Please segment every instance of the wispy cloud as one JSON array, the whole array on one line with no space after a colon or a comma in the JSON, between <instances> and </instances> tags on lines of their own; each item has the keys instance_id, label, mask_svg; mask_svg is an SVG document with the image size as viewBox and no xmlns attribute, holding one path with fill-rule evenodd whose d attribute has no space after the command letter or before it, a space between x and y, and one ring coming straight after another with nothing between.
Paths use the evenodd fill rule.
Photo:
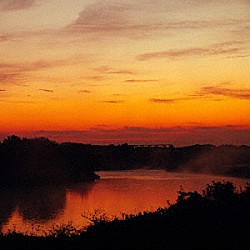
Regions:
<instances>
[{"instance_id":1,"label":"wispy cloud","mask_svg":"<svg viewBox=\"0 0 250 250\"><path fill-rule=\"evenodd\" d=\"M42 88L37 90L45 92L50 93L54 92L54 90L48 89L44 89Z\"/></svg>"},{"instance_id":2,"label":"wispy cloud","mask_svg":"<svg viewBox=\"0 0 250 250\"><path fill-rule=\"evenodd\" d=\"M213 1L212 6L210 1L190 1L186 0L182 1L169 1L155 0L157 1L142 0L138 3L131 0L123 1L111 0L107 1L103 0L87 5L79 14L78 18L64 29L67 34L78 35L89 35L93 36L97 39L107 36L118 37L124 37L132 39L151 38L157 36L161 36L167 32L189 31L205 29L217 29L225 28L223 31L227 32L229 30L237 30L237 27L242 24L245 20L237 20L225 19L226 17L216 20L206 18L195 21L191 18L186 17L184 18L174 18L174 16L169 14L185 12L196 8L207 9L213 11L216 7L228 4L226 1ZM233 2L237 6L238 2L233 0L229 3Z\"/></svg>"},{"instance_id":3,"label":"wispy cloud","mask_svg":"<svg viewBox=\"0 0 250 250\"><path fill-rule=\"evenodd\" d=\"M153 82L157 82L160 80L150 79L127 79L129 80L125 80L124 82L129 83L142 83Z\"/></svg>"},{"instance_id":4,"label":"wispy cloud","mask_svg":"<svg viewBox=\"0 0 250 250\"><path fill-rule=\"evenodd\" d=\"M156 98L152 98L148 100L151 102L156 103L160 103L169 104L173 103L177 101L176 99L162 99Z\"/></svg>"},{"instance_id":5,"label":"wispy cloud","mask_svg":"<svg viewBox=\"0 0 250 250\"><path fill-rule=\"evenodd\" d=\"M203 87L193 94L187 95L183 97L173 98L151 98L150 97L149 102L161 104L171 104L182 101L190 101L200 99L204 100L205 99L215 101L221 101L225 100L225 97L228 97L236 99L246 100L250 100L250 89L248 88L230 88L231 83L222 83L221 85L215 86L209 86Z\"/></svg>"},{"instance_id":6,"label":"wispy cloud","mask_svg":"<svg viewBox=\"0 0 250 250\"><path fill-rule=\"evenodd\" d=\"M182 97L184 98L172 98L168 99L158 98L153 98L149 99L150 102L162 104L170 104L181 101L187 101L196 99L196 97L184 97L186 98Z\"/></svg>"},{"instance_id":7,"label":"wispy cloud","mask_svg":"<svg viewBox=\"0 0 250 250\"><path fill-rule=\"evenodd\" d=\"M79 13L79 17L70 25L66 29L66 31L75 34L101 34L114 36L129 35L134 31L140 29L144 29L147 27L143 24L139 25L132 21L133 13L136 9L131 4L119 2L119 3L104 1L99 1L95 3L88 5L83 11Z\"/></svg>"},{"instance_id":8,"label":"wispy cloud","mask_svg":"<svg viewBox=\"0 0 250 250\"><path fill-rule=\"evenodd\" d=\"M11 84L21 83L22 81L25 77L23 74L16 72L9 73L5 72L1 72L1 69L0 72L0 84L10 83Z\"/></svg>"},{"instance_id":9,"label":"wispy cloud","mask_svg":"<svg viewBox=\"0 0 250 250\"><path fill-rule=\"evenodd\" d=\"M3 71L10 70L15 70L20 72L25 71L34 71L46 69L56 67L64 66L81 63L83 59L87 59L83 56L72 56L70 57L61 59L53 60L40 60L32 62L12 63L0 63L0 70L5 70Z\"/></svg>"},{"instance_id":10,"label":"wispy cloud","mask_svg":"<svg viewBox=\"0 0 250 250\"><path fill-rule=\"evenodd\" d=\"M211 95L218 96L222 96L229 97L233 98L246 100L250 100L250 89L240 89L226 88L222 86L209 86L201 88L201 90L197 92L198 95L203 96Z\"/></svg>"},{"instance_id":11,"label":"wispy cloud","mask_svg":"<svg viewBox=\"0 0 250 250\"><path fill-rule=\"evenodd\" d=\"M198 47L192 48L178 49L163 51L153 52L141 54L136 57L138 60L143 61L155 59L166 59L164 58L171 59L198 56L206 56L227 55L234 55L238 53L242 52L243 49L239 46L243 43L239 41L232 41L230 42L220 43L212 45L205 47Z\"/></svg>"},{"instance_id":12,"label":"wispy cloud","mask_svg":"<svg viewBox=\"0 0 250 250\"><path fill-rule=\"evenodd\" d=\"M13 40L13 35L7 34L3 34L1 35L0 33L0 42L7 42Z\"/></svg>"},{"instance_id":13,"label":"wispy cloud","mask_svg":"<svg viewBox=\"0 0 250 250\"><path fill-rule=\"evenodd\" d=\"M124 100L106 100L102 102L105 102L103 103L114 104L120 104L124 103Z\"/></svg>"},{"instance_id":14,"label":"wispy cloud","mask_svg":"<svg viewBox=\"0 0 250 250\"><path fill-rule=\"evenodd\" d=\"M101 75L92 75L94 76L90 76L85 79L88 80L92 81L97 82L105 80L105 77Z\"/></svg>"},{"instance_id":15,"label":"wispy cloud","mask_svg":"<svg viewBox=\"0 0 250 250\"><path fill-rule=\"evenodd\" d=\"M153 20L149 21L139 22L135 19L129 19L131 16L131 10L128 10L128 13L125 12L126 8L117 8L113 7L100 9L97 8L93 11L85 10L79 14L79 18L73 23L66 28L65 31L73 35L94 35L109 36L126 37L133 39L139 39L146 38L154 36L158 36L170 31L189 30L194 30L208 28L213 26L222 26L214 21L209 22L205 21L187 21L161 20L163 21Z\"/></svg>"},{"instance_id":16,"label":"wispy cloud","mask_svg":"<svg viewBox=\"0 0 250 250\"><path fill-rule=\"evenodd\" d=\"M96 71L100 72L98 73L107 74L116 74L127 75L131 75L135 74L135 72L131 70L125 69L115 69L107 66L103 66L96 69Z\"/></svg>"},{"instance_id":17,"label":"wispy cloud","mask_svg":"<svg viewBox=\"0 0 250 250\"><path fill-rule=\"evenodd\" d=\"M34 6L39 1L37 0L0 0L0 11L12 11L28 9Z\"/></svg>"},{"instance_id":18,"label":"wispy cloud","mask_svg":"<svg viewBox=\"0 0 250 250\"><path fill-rule=\"evenodd\" d=\"M77 92L87 94L91 93L91 91L87 90L80 90Z\"/></svg>"},{"instance_id":19,"label":"wispy cloud","mask_svg":"<svg viewBox=\"0 0 250 250\"><path fill-rule=\"evenodd\" d=\"M5 100L1 99L0 98L0 102L6 103L21 104L33 104L37 103L33 101L19 100L9 100L3 99Z\"/></svg>"},{"instance_id":20,"label":"wispy cloud","mask_svg":"<svg viewBox=\"0 0 250 250\"><path fill-rule=\"evenodd\" d=\"M0 83L3 83L16 84L21 82L28 77L28 75L35 71L45 70L58 67L62 67L81 63L82 61L85 57L79 56L71 56L73 57L64 58L60 60L40 60L32 62L12 63L0 63Z\"/></svg>"}]
</instances>

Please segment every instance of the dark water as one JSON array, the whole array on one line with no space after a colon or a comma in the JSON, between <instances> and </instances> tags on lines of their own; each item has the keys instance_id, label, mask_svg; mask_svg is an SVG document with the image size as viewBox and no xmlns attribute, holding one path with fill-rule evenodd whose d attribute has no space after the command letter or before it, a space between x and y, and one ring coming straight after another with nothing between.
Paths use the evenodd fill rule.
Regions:
<instances>
[{"instance_id":1,"label":"dark water","mask_svg":"<svg viewBox=\"0 0 250 250\"><path fill-rule=\"evenodd\" d=\"M230 180L237 186L244 186L247 180L234 178L192 174L188 173L169 173L162 170L138 170L134 171L119 171L99 172L101 179L95 182L87 184L78 184L66 187L61 186L32 189L25 189L0 192L0 227L3 232L14 229L21 232L34 232L39 227L39 232L48 231L55 225L59 225L71 223L77 227L85 226L90 223L89 219L92 213L101 214L106 213L108 217L117 216L121 216L121 213L136 213L142 211L152 211L159 207L164 207L167 205L166 201L175 202L181 185L187 191L200 191L205 188L205 185L215 180Z\"/></svg>"}]
</instances>

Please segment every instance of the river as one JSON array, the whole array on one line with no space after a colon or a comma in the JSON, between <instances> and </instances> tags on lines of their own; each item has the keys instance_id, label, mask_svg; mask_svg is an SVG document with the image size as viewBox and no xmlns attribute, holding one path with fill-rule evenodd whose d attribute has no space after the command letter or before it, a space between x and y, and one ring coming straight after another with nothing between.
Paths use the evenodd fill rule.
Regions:
<instances>
[{"instance_id":1,"label":"river","mask_svg":"<svg viewBox=\"0 0 250 250\"><path fill-rule=\"evenodd\" d=\"M83 226L89 225L91 216L94 214L98 215L105 214L109 217L116 216L121 216L121 213L134 214L143 211L152 211L158 208L167 206L167 200L173 204L176 200L181 186L186 191L200 191L204 189L207 184L216 181L228 180L233 182L237 187L246 185L247 180L227 177L185 173L170 173L163 170L134 170L132 171L105 171L97 172L101 179L92 183L84 184L81 183L65 187L62 186L42 188L5 191L0 191L0 229L3 233L14 229L19 232L29 233L34 232L38 234L49 231L55 225L61 225L70 223L79 228Z\"/></svg>"}]
</instances>

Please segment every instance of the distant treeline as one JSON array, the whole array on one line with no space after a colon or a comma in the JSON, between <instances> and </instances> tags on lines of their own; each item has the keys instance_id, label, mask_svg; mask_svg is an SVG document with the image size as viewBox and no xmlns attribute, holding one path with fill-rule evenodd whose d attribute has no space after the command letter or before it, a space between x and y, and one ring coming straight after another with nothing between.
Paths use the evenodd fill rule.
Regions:
<instances>
[{"instance_id":1,"label":"distant treeline","mask_svg":"<svg viewBox=\"0 0 250 250\"><path fill-rule=\"evenodd\" d=\"M120 145L110 145L106 146L74 143L57 143L46 138L22 139L16 136L11 136L0 142L0 180L1 186L6 186L15 184L34 185L43 183L48 184L74 182L85 180L93 180L99 177L93 171L106 170L128 170L141 168L158 169L165 169L168 171L186 171L243 177L250 178L250 147L246 146L239 146L225 145L221 146L207 145L196 145L176 148L172 145L164 146L140 146L124 144Z\"/></svg>"},{"instance_id":2,"label":"distant treeline","mask_svg":"<svg viewBox=\"0 0 250 250\"><path fill-rule=\"evenodd\" d=\"M154 169L165 169L168 171L187 171L199 173L206 173L220 175L226 175L250 178L250 147L246 146L242 146L224 145L220 146L208 145L195 145L184 147L174 147L173 145L165 146L140 146L124 144L116 146L112 145L106 146L84 146L87 147L94 153L97 163L94 169L97 170L119 170L143 168ZM82 147L79 144L78 147Z\"/></svg>"},{"instance_id":3,"label":"distant treeline","mask_svg":"<svg viewBox=\"0 0 250 250\"><path fill-rule=\"evenodd\" d=\"M47 185L71 183L83 181L89 181L97 179L98 177L94 172L94 163L95 157L91 156L92 152L88 152L87 148L84 150L76 144L67 145L59 144L46 138L22 139L16 136L10 136L0 144L0 187L31 186L33 187L39 185L45 184Z\"/></svg>"}]
</instances>

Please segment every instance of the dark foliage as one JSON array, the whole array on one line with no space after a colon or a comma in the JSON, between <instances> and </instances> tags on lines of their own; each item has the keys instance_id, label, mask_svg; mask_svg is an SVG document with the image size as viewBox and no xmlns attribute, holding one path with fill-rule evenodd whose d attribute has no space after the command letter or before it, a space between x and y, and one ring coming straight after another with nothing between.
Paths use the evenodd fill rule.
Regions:
<instances>
[{"instance_id":1,"label":"dark foliage","mask_svg":"<svg viewBox=\"0 0 250 250\"><path fill-rule=\"evenodd\" d=\"M216 182L208 185L202 194L195 192L185 192L181 190L176 204L171 205L165 209L159 209L154 212L147 212L136 215L126 215L124 220L116 219L109 221L103 219L93 218L93 225L88 227L86 231L76 230L71 225L55 229L50 235L42 237L28 236L16 233L12 233L0 236L1 249L179 249L218 249L222 250L233 249L248 249L250 242L250 188L249 184L238 192L231 182Z\"/></svg>"},{"instance_id":2,"label":"dark foliage","mask_svg":"<svg viewBox=\"0 0 250 250\"><path fill-rule=\"evenodd\" d=\"M18 186L30 186L51 185L70 182L77 182L87 180L94 180L98 178L94 173L93 157L83 147L72 145L60 145L46 138L26 139L27 138L21 139L15 136L10 136L0 144L0 188L12 188Z\"/></svg>"},{"instance_id":3,"label":"dark foliage","mask_svg":"<svg viewBox=\"0 0 250 250\"><path fill-rule=\"evenodd\" d=\"M238 194L231 182L216 182L206 188L202 194L195 192L188 192L180 191L178 199L176 204L172 205L167 209L160 209L155 212L142 214L135 216L128 216L125 221L115 220L111 222L100 221L93 226L89 227L86 233L86 243L89 249L100 249L100 242L109 249L246 249L250 242L250 187L249 185Z\"/></svg>"}]
</instances>

